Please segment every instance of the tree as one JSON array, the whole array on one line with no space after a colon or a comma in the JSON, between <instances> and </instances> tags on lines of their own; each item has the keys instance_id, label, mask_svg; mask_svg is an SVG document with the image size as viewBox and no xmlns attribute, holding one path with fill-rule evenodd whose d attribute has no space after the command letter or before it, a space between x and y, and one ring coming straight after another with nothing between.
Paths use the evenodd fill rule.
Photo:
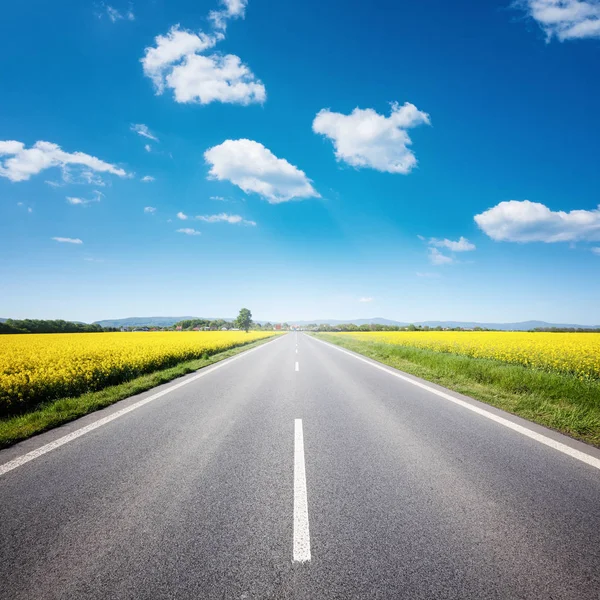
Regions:
<instances>
[{"instance_id":1,"label":"tree","mask_svg":"<svg viewBox=\"0 0 600 600\"><path fill-rule=\"evenodd\" d=\"M240 311L235 323L238 328L248 332L252 324L252 314L250 310L246 308L242 308Z\"/></svg>"}]
</instances>

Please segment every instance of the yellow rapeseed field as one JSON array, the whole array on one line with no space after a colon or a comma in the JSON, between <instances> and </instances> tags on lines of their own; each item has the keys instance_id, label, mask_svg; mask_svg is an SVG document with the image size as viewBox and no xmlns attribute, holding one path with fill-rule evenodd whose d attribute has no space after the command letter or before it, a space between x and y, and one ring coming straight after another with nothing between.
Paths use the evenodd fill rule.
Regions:
<instances>
[{"instance_id":1,"label":"yellow rapeseed field","mask_svg":"<svg viewBox=\"0 0 600 600\"><path fill-rule=\"evenodd\" d=\"M180 362L199 358L206 354L211 355L253 341L272 336L272 332L219 331L215 332L152 332L0 335L0 415L28 407L45 400L67 397L117 384L143 374L174 365Z\"/></svg>"},{"instance_id":2,"label":"yellow rapeseed field","mask_svg":"<svg viewBox=\"0 0 600 600\"><path fill-rule=\"evenodd\" d=\"M347 336L365 341L375 341L390 344L414 347L478 358L496 359L503 362L570 374L582 379L600 379L600 334L594 333L471 332L455 331L418 331L416 332L368 332L336 333L335 336Z\"/></svg>"}]
</instances>

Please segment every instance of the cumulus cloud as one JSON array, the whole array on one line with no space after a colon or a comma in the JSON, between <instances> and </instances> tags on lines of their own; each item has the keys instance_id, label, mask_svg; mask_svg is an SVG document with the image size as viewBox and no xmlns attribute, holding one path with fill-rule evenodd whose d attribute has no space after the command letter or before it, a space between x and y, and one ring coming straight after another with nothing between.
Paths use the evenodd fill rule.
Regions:
<instances>
[{"instance_id":1,"label":"cumulus cloud","mask_svg":"<svg viewBox=\"0 0 600 600\"><path fill-rule=\"evenodd\" d=\"M145 55L141 60L144 72L153 81L157 94L162 94L166 88L173 90L175 100L180 103L193 103L208 104L215 101L246 105L253 103L263 103L266 99L266 89L237 55L216 53L208 55L204 53L225 38L221 30L211 34L201 32L197 33L181 29L179 25L174 25L166 35L160 35L155 38L155 46L146 48Z\"/></svg>"},{"instance_id":2,"label":"cumulus cloud","mask_svg":"<svg viewBox=\"0 0 600 600\"><path fill-rule=\"evenodd\" d=\"M148 176L148 175L141 178L141 182L145 182L146 183L155 181L155 178L152 176Z\"/></svg>"},{"instance_id":3,"label":"cumulus cloud","mask_svg":"<svg viewBox=\"0 0 600 600\"><path fill-rule=\"evenodd\" d=\"M175 100L180 103L187 103L196 102L202 104L208 104L215 101L226 103L246 105L253 103L263 103L266 99L266 91L264 85L256 79L248 67L242 63L240 57L233 55L220 55L216 54L209 56L194 54L186 57L180 65L175 66L166 78L167 85L174 90Z\"/></svg>"},{"instance_id":4,"label":"cumulus cloud","mask_svg":"<svg viewBox=\"0 0 600 600\"><path fill-rule=\"evenodd\" d=\"M93 203L100 202L103 196L104 195L100 192L96 190L92 193L95 195L91 199L87 199L76 197L67 197L66 199L69 204L74 205L80 205L84 206Z\"/></svg>"},{"instance_id":5,"label":"cumulus cloud","mask_svg":"<svg viewBox=\"0 0 600 600\"><path fill-rule=\"evenodd\" d=\"M197 216L196 219L209 223L226 222L230 224L242 224L250 226L256 226L256 222L250 220L246 220L239 215L232 215L225 213L218 214L201 216Z\"/></svg>"},{"instance_id":6,"label":"cumulus cloud","mask_svg":"<svg viewBox=\"0 0 600 600\"><path fill-rule=\"evenodd\" d=\"M141 136L152 140L158 142L159 140L149 129L147 125L143 124L132 124L130 129L136 133Z\"/></svg>"},{"instance_id":7,"label":"cumulus cloud","mask_svg":"<svg viewBox=\"0 0 600 600\"><path fill-rule=\"evenodd\" d=\"M474 217L475 222L489 237L497 241L528 242L539 242L552 243L557 242L600 241L600 206L594 210L553 211L541 203L532 202L528 200L520 201L512 200L503 202Z\"/></svg>"},{"instance_id":8,"label":"cumulus cloud","mask_svg":"<svg viewBox=\"0 0 600 600\"><path fill-rule=\"evenodd\" d=\"M430 124L429 115L417 109L413 104L405 103L402 107L397 103L392 103L389 118L379 114L374 110L355 108L350 115L332 112L328 109L322 109L315 117L312 127L314 132L325 136L333 142L336 159L358 168L370 168L384 172L406 174L410 173L417 163L416 157L409 147L412 142L406 130L422 124Z\"/></svg>"},{"instance_id":9,"label":"cumulus cloud","mask_svg":"<svg viewBox=\"0 0 600 600\"><path fill-rule=\"evenodd\" d=\"M201 232L198 231L192 228L181 228L183 229L178 229L177 232L193 236L201 235Z\"/></svg>"},{"instance_id":10,"label":"cumulus cloud","mask_svg":"<svg viewBox=\"0 0 600 600\"><path fill-rule=\"evenodd\" d=\"M357 300L361 303L368 303L373 301L375 299L372 297L362 297Z\"/></svg>"},{"instance_id":11,"label":"cumulus cloud","mask_svg":"<svg viewBox=\"0 0 600 600\"><path fill-rule=\"evenodd\" d=\"M178 212L176 216L177 216L178 219L183 220L187 220L188 218L188 216L182 212Z\"/></svg>"},{"instance_id":12,"label":"cumulus cloud","mask_svg":"<svg viewBox=\"0 0 600 600\"><path fill-rule=\"evenodd\" d=\"M450 264L454 262L453 258L443 254L435 247L431 247L428 249L429 253L429 258L430 262L434 265L438 265Z\"/></svg>"},{"instance_id":13,"label":"cumulus cloud","mask_svg":"<svg viewBox=\"0 0 600 600\"><path fill-rule=\"evenodd\" d=\"M155 207L147 206L145 207L144 208L144 213L151 214L155 213L157 209Z\"/></svg>"},{"instance_id":14,"label":"cumulus cloud","mask_svg":"<svg viewBox=\"0 0 600 600\"><path fill-rule=\"evenodd\" d=\"M227 180L239 187L246 193L256 192L272 204L284 202L297 198L320 197L303 171L291 164L287 160L278 158L269 150L258 142L246 139L227 140L221 144L208 149L204 154L205 162L210 165L209 178L221 181Z\"/></svg>"},{"instance_id":15,"label":"cumulus cloud","mask_svg":"<svg viewBox=\"0 0 600 600\"><path fill-rule=\"evenodd\" d=\"M83 244L82 240L78 238L57 237L53 237L52 240L62 243L76 244L78 245Z\"/></svg>"},{"instance_id":16,"label":"cumulus cloud","mask_svg":"<svg viewBox=\"0 0 600 600\"><path fill-rule=\"evenodd\" d=\"M555 36L561 41L573 39L595 38L600 37L600 0L520 0L517 4L522 6L528 13L540 26L546 34L548 40Z\"/></svg>"},{"instance_id":17,"label":"cumulus cloud","mask_svg":"<svg viewBox=\"0 0 600 600\"><path fill-rule=\"evenodd\" d=\"M83 170L82 173L90 175L90 181L94 180L92 171L110 173L124 178L127 174L123 169L82 152L69 153L64 151L56 144L44 141L38 141L30 148L26 149L24 143L16 141L0 141L0 157L9 156L10 158L0 159L0 175L14 182L24 181L46 169L54 167L59 167L63 169L63 176L69 173L69 167Z\"/></svg>"},{"instance_id":18,"label":"cumulus cloud","mask_svg":"<svg viewBox=\"0 0 600 600\"><path fill-rule=\"evenodd\" d=\"M461 236L458 241L454 241L447 239L442 239L432 238L429 240L429 244L436 247L441 248L446 248L453 252L459 252L472 251L476 249L476 246L470 242L465 238Z\"/></svg>"},{"instance_id":19,"label":"cumulus cloud","mask_svg":"<svg viewBox=\"0 0 600 600\"><path fill-rule=\"evenodd\" d=\"M224 35L211 35L200 32L199 35L183 29L178 24L171 27L167 35L158 35L155 39L155 47L146 47L145 55L141 60L145 75L151 78L159 94L164 91L165 84L164 80L165 74L172 66L188 55L204 51L214 46Z\"/></svg>"}]
</instances>

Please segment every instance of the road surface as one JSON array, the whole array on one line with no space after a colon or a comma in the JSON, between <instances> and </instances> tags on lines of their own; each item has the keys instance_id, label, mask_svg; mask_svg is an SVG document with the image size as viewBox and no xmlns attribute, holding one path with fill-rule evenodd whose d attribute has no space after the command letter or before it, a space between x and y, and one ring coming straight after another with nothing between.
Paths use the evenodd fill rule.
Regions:
<instances>
[{"instance_id":1,"label":"road surface","mask_svg":"<svg viewBox=\"0 0 600 600\"><path fill-rule=\"evenodd\" d=\"M302 334L291 333L228 361L170 383L0 452L0 599L330 599L600 599L600 452L456 394L430 384L419 388L417 377L402 379L368 361Z\"/></svg>"}]
</instances>

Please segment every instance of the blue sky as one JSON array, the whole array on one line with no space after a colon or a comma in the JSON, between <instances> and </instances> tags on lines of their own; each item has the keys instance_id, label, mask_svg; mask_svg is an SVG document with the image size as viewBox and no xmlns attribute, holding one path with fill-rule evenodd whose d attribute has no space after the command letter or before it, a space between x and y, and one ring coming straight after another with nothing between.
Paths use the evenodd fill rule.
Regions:
<instances>
[{"instance_id":1,"label":"blue sky","mask_svg":"<svg viewBox=\"0 0 600 600\"><path fill-rule=\"evenodd\" d=\"M600 76L600 2L568 0L476 1L274 2L263 0L160 0L144 2L35 1L4 6L0 30L0 282L0 316L83 320L150 315L234 316L242 305L250 307L256 318L278 320L383 316L404 321L439 320L517 321L531 319L588 324L600 324Z\"/></svg>"}]
</instances>

